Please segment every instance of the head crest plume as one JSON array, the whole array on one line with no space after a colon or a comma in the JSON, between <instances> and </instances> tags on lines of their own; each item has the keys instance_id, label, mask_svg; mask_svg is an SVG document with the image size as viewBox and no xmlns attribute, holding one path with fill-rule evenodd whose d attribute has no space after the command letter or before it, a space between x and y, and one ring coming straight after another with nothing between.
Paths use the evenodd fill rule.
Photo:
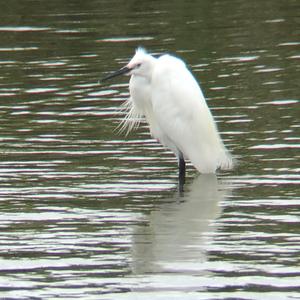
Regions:
<instances>
[{"instance_id":1,"label":"head crest plume","mask_svg":"<svg viewBox=\"0 0 300 300\"><path fill-rule=\"evenodd\" d=\"M139 46L136 50L136 54L147 54L147 52L145 48L141 46Z\"/></svg>"}]
</instances>

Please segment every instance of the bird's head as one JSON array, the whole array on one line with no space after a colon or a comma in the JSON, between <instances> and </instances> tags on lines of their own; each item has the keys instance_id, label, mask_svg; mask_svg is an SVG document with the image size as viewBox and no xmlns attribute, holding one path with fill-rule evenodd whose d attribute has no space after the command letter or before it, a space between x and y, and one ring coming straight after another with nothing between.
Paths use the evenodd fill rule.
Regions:
<instances>
[{"instance_id":1,"label":"bird's head","mask_svg":"<svg viewBox=\"0 0 300 300\"><path fill-rule=\"evenodd\" d=\"M151 77L152 73L153 66L156 59L151 55L147 53L145 49L141 48L138 48L135 54L128 64L124 67L113 73L102 79L102 81L104 81L122 74L127 75L132 75L144 77Z\"/></svg>"}]
</instances>

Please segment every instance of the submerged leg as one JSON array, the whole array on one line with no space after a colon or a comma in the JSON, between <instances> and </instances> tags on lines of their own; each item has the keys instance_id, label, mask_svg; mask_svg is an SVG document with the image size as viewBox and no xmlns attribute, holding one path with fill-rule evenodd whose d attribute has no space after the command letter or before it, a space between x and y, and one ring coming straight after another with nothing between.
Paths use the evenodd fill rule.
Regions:
<instances>
[{"instance_id":1,"label":"submerged leg","mask_svg":"<svg viewBox=\"0 0 300 300\"><path fill-rule=\"evenodd\" d=\"M179 191L182 192L183 192L183 187L185 183L185 173L186 169L184 157L183 157L182 153L180 153L179 158L179 179L178 177L179 181Z\"/></svg>"}]
</instances>

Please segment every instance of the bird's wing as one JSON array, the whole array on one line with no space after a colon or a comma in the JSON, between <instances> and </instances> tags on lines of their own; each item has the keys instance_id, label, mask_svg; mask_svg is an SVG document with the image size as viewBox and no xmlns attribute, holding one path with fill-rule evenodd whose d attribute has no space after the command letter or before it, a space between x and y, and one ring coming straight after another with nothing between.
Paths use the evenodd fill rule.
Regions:
<instances>
[{"instance_id":1,"label":"bird's wing","mask_svg":"<svg viewBox=\"0 0 300 300\"><path fill-rule=\"evenodd\" d=\"M171 56L167 55L160 58L154 69L152 79L152 98L153 111L162 131L173 144L169 147L174 149L174 145L184 154L201 173L214 173L218 167L225 168L230 168L231 160L219 136L215 123L198 84L192 75L181 60Z\"/></svg>"}]
</instances>

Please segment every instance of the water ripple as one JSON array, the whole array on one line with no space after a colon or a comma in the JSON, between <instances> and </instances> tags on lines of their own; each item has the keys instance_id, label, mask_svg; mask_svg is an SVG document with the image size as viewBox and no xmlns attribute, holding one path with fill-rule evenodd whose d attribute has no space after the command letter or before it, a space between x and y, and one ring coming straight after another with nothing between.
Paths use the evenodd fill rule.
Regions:
<instances>
[{"instance_id":1,"label":"water ripple","mask_svg":"<svg viewBox=\"0 0 300 300\"><path fill-rule=\"evenodd\" d=\"M135 7L125 1L91 1L80 5L62 0L54 6L42 0L38 5L12 3L9 11L2 10L1 42L0 127L1 158L0 165L0 263L0 299L82 298L91 299L262 299L290 299L299 297L299 173L299 154L298 77L299 57L295 7L287 3L283 8L281 1L257 1L255 9L251 1L205 1L174 2L171 6L167 1L144 1ZM138 130L126 136L118 132L117 127L123 115L118 113L120 106L128 96L128 78L119 78L106 85L99 84L99 78L126 63L140 42L155 54L174 53L185 60L199 80L224 141L238 161L235 170L212 176L200 176L188 162L185 192L180 195L177 190L177 162L175 156L150 137L147 126L143 123Z\"/></svg>"}]
</instances>

